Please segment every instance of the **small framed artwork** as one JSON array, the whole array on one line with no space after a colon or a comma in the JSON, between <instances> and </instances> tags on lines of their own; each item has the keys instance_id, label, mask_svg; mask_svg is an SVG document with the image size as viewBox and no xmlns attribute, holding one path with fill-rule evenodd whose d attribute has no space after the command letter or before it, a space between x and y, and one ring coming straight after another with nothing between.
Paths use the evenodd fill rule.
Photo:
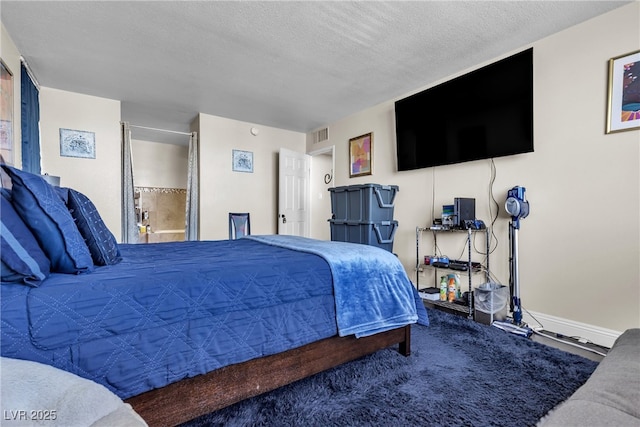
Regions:
<instances>
[{"instance_id":1,"label":"small framed artwork","mask_svg":"<svg viewBox=\"0 0 640 427\"><path fill-rule=\"evenodd\" d=\"M232 170L238 172L242 172L253 173L253 153L248 151L238 150L233 149L232 152Z\"/></svg>"},{"instance_id":2,"label":"small framed artwork","mask_svg":"<svg viewBox=\"0 0 640 427\"><path fill-rule=\"evenodd\" d=\"M13 79L13 75L4 62L0 59L0 147L3 160L10 164L13 164Z\"/></svg>"},{"instance_id":3,"label":"small framed artwork","mask_svg":"<svg viewBox=\"0 0 640 427\"><path fill-rule=\"evenodd\" d=\"M94 132L76 130L60 128L60 156L95 159L96 157L95 136Z\"/></svg>"},{"instance_id":4,"label":"small framed artwork","mask_svg":"<svg viewBox=\"0 0 640 427\"><path fill-rule=\"evenodd\" d=\"M361 176L372 175L373 133L368 133L349 140L350 178Z\"/></svg>"},{"instance_id":5,"label":"small framed artwork","mask_svg":"<svg viewBox=\"0 0 640 427\"><path fill-rule=\"evenodd\" d=\"M640 50L609 59L606 129L606 134L617 132L636 129L640 129Z\"/></svg>"}]
</instances>

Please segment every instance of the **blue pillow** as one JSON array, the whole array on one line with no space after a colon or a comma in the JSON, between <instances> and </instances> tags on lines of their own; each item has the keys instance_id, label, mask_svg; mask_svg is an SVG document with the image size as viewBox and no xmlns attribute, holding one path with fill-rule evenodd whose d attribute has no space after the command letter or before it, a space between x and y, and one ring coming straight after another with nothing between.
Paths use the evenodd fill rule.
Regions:
<instances>
[{"instance_id":1,"label":"blue pillow","mask_svg":"<svg viewBox=\"0 0 640 427\"><path fill-rule=\"evenodd\" d=\"M63 201L66 206L68 203L68 195L69 189L67 188L57 186L53 186L54 189L58 195Z\"/></svg>"},{"instance_id":2,"label":"blue pillow","mask_svg":"<svg viewBox=\"0 0 640 427\"><path fill-rule=\"evenodd\" d=\"M21 283L36 287L50 274L50 262L38 244L34 236L22 220L3 191L1 199L0 212L1 221L0 246L0 263L1 279L2 283Z\"/></svg>"},{"instance_id":3,"label":"blue pillow","mask_svg":"<svg viewBox=\"0 0 640 427\"><path fill-rule=\"evenodd\" d=\"M122 258L115 237L105 225L95 206L91 200L83 194L75 190L63 188L59 189L58 193L66 193L67 206L72 216L75 220L78 229L85 240L91 254L94 264L100 266L117 264Z\"/></svg>"},{"instance_id":4,"label":"blue pillow","mask_svg":"<svg viewBox=\"0 0 640 427\"><path fill-rule=\"evenodd\" d=\"M71 215L65 205L52 186L39 176L22 171L9 166L2 166L12 179L12 203L19 215L33 234L51 263L51 271L62 273L78 273L89 272L93 270L93 263L90 252Z\"/></svg>"}]
</instances>

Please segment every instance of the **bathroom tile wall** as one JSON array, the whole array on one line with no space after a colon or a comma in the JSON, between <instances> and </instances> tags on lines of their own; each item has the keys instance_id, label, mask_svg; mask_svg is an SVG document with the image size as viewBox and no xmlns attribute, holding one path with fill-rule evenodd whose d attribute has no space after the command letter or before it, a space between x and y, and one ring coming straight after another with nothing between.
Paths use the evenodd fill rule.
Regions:
<instances>
[{"instance_id":1,"label":"bathroom tile wall","mask_svg":"<svg viewBox=\"0 0 640 427\"><path fill-rule=\"evenodd\" d=\"M148 220L143 216L141 219L141 225L149 226L150 232L140 234L141 242L153 243L171 241L180 241L184 240L186 194L186 189L149 187L135 187L135 193L140 196L136 199L136 205L142 213L148 212Z\"/></svg>"}]
</instances>

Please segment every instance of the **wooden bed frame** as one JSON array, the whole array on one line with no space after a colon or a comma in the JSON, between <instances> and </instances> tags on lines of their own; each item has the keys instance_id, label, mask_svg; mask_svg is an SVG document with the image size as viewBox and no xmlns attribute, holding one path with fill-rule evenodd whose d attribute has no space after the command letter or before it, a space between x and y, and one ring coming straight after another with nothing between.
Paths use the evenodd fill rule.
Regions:
<instances>
[{"instance_id":1,"label":"wooden bed frame","mask_svg":"<svg viewBox=\"0 0 640 427\"><path fill-rule=\"evenodd\" d=\"M173 426L225 407L240 401L272 390L390 346L399 344L399 352L407 357L410 353L410 342L411 326L408 325L397 329L358 339L352 336L346 337L332 337L281 353L225 367L206 374L186 379L159 389L152 390L130 398L125 401L151 426Z\"/></svg>"}]
</instances>

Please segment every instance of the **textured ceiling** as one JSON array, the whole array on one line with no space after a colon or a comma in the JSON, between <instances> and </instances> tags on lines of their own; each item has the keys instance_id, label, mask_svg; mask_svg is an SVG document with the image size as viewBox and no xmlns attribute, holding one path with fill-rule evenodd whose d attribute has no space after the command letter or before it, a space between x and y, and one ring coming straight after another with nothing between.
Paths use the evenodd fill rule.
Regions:
<instances>
[{"instance_id":1,"label":"textured ceiling","mask_svg":"<svg viewBox=\"0 0 640 427\"><path fill-rule=\"evenodd\" d=\"M628 3L611 1L490 1L338 2L313 1L309 2L119 1L0 1L1 21L42 86L109 98L122 101L122 119L138 125L188 132L190 123L199 112L306 133L376 104L407 94L442 78L527 45L546 36Z\"/></svg>"}]
</instances>

